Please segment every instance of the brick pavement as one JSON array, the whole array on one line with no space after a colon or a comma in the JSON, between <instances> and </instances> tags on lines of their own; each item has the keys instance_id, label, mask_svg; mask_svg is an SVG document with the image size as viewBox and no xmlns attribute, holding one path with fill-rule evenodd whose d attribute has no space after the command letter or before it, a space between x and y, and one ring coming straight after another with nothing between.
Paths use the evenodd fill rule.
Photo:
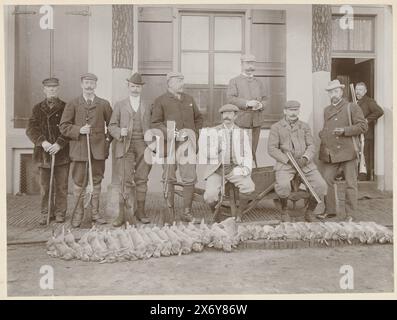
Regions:
<instances>
[{"instance_id":1,"label":"brick pavement","mask_svg":"<svg viewBox=\"0 0 397 320\"><path fill-rule=\"evenodd\" d=\"M49 227L41 226L38 223L40 215L40 197L36 195L23 195L19 196L7 195L7 236L8 242L29 242L44 241L49 238L54 229L57 233L63 225L66 229L70 227L70 211L68 212L66 222L62 224L51 223ZM373 221L385 225L392 225L393 201L391 193L383 193L379 191L366 191L360 193L358 220L369 221ZM275 208L271 200L265 200L260 202L257 206L243 217L243 222L265 221L270 222L279 219L279 213ZM147 200L146 207L149 217L153 223L158 223L162 214L167 212L164 200L161 193L150 193ZM194 202L193 207L194 216L198 219L204 218L206 221L210 221L211 216L209 207L205 204L200 202ZM113 218L106 209L106 203L107 197L105 193L101 197L101 202L100 211L110 224ZM302 202L298 202L297 210L292 214L297 221L303 221L303 216ZM175 203L177 215L182 211L182 202L180 198L176 196ZM73 209L73 196L68 196L68 208ZM344 199L341 192L340 200L343 208ZM74 233L78 236L81 231L75 229Z\"/></svg>"}]
</instances>

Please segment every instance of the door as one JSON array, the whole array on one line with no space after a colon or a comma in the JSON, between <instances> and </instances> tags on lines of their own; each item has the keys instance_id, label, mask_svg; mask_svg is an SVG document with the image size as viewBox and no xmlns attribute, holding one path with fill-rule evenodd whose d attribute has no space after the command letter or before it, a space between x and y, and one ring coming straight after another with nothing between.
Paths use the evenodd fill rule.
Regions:
<instances>
[{"instance_id":1,"label":"door","mask_svg":"<svg viewBox=\"0 0 397 320\"><path fill-rule=\"evenodd\" d=\"M180 19L179 60L179 68L185 77L185 92L193 96L198 106L204 117L204 126L212 126L220 122L219 108L226 103L226 90L230 79L236 76L240 73L240 57L244 50L244 13L210 13L202 12L198 13L186 12L180 12L179 19Z\"/></svg>"},{"instance_id":2,"label":"door","mask_svg":"<svg viewBox=\"0 0 397 320\"><path fill-rule=\"evenodd\" d=\"M14 90L14 128L25 128L33 106L45 98L42 89L42 80L49 77L54 76L60 79L60 98L67 101L79 94L81 90L79 78L82 73L87 72L88 64L88 25L89 13L88 6L52 6L54 15L54 29L40 29L40 20L42 16L39 12L41 6L16 6L15 11L15 67Z\"/></svg>"}]
</instances>

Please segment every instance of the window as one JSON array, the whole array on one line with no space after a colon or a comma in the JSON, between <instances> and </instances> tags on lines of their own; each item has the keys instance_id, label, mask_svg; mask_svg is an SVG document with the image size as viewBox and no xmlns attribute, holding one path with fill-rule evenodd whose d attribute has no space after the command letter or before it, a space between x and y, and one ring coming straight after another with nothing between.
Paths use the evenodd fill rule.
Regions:
<instances>
[{"instance_id":1,"label":"window","mask_svg":"<svg viewBox=\"0 0 397 320\"><path fill-rule=\"evenodd\" d=\"M244 15L241 13L203 13L181 12L180 17L180 59L179 64L181 72L185 75L186 92L193 96L200 110L204 115L206 124L211 125L219 120L218 108L226 102L226 90L230 79L236 76L240 73L240 57L243 51L244 35Z\"/></svg>"},{"instance_id":2,"label":"window","mask_svg":"<svg viewBox=\"0 0 397 320\"><path fill-rule=\"evenodd\" d=\"M343 15L333 15L332 20L332 50L335 52L355 52L370 53L374 52L374 45L375 41L374 37L375 25L375 16L365 16L355 15L353 21L353 29L342 29L340 26L340 20Z\"/></svg>"}]
</instances>

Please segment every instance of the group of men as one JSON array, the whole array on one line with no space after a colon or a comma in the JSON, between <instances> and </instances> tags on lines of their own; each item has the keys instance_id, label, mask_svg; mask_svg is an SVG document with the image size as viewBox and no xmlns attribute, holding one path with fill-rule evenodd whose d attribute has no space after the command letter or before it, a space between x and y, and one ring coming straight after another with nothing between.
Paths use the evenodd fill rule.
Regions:
<instances>
[{"instance_id":1,"label":"group of men","mask_svg":"<svg viewBox=\"0 0 397 320\"><path fill-rule=\"evenodd\" d=\"M197 181L196 161L185 161L185 152L177 152L187 145L193 155L207 151L204 156L206 167L204 177L206 184L204 199L213 211L223 197L225 183L230 182L237 187L241 195L240 205L244 205L242 200L256 189L251 177L253 162L257 167L256 154L260 133L268 109L267 94L262 82L253 75L255 68L255 56L243 55L241 59L242 73L230 81L227 91L228 104L220 107L222 123L211 130L203 129L203 117L192 96L184 93L184 76L176 71L167 74L167 92L156 99L153 104L148 104L142 99L141 94L144 83L140 74L134 73L127 81L129 96L116 103L113 110L109 102L94 95L98 79L94 74L88 73L81 76L82 95L66 103L58 98L59 79L51 78L43 80L43 88L46 98L34 107L26 132L34 146L34 158L39 166L42 199L40 223L44 225L48 215L60 223L64 222L67 209L67 199L69 168L71 163L75 204L71 221L72 227L79 227L85 213L84 199L89 196L93 222L100 223L107 222L100 216L99 205L102 181L111 142L115 145L116 177L121 189L137 204L130 206L132 213L121 210L113 222L114 227L122 226L126 221L132 222L133 215L143 223L150 223L145 211L148 178L152 165L145 155L149 147L150 154L159 153L162 146L164 158L162 183L167 185L167 206L173 209L177 170L183 187L183 211L180 217L182 221L193 222L192 205L195 185ZM324 163L324 170L321 175L314 164L315 148L310 127L299 119L300 102L288 100L284 109L284 118L271 127L268 144L268 152L276 161L275 169L276 177L275 191L280 198L283 221L289 221L287 202L291 189L291 181L297 173L285 153L290 152L319 196L325 196L326 211L320 218L336 215L335 198L332 187L337 169L343 167L346 178L346 214L352 218L357 207L357 161L352 138L367 131L368 126L360 107L343 99L343 85L334 79L327 88L332 103L324 110L324 127L320 134L321 139L320 158ZM147 131L159 132L163 137L164 145L153 148L153 141L145 140ZM51 169L55 182L55 196L51 212L48 210ZM312 221L312 213L318 203L310 196L305 215L306 221ZM51 161L55 156L55 164L52 169Z\"/></svg>"}]
</instances>

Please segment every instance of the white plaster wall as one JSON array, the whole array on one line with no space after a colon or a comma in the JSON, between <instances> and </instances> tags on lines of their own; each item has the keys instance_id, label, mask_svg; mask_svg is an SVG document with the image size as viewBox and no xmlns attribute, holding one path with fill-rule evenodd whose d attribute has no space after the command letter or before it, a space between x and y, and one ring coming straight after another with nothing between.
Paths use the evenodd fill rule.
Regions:
<instances>
[{"instance_id":1,"label":"white plaster wall","mask_svg":"<svg viewBox=\"0 0 397 320\"><path fill-rule=\"evenodd\" d=\"M287 100L297 100L302 104L300 118L312 127L313 100L312 81L312 5L290 5L286 12L287 38L287 44L286 49L287 53L286 66L286 72L287 76L286 81Z\"/></svg>"},{"instance_id":2,"label":"white plaster wall","mask_svg":"<svg viewBox=\"0 0 397 320\"><path fill-rule=\"evenodd\" d=\"M112 5L104 5L102 6L90 6L91 15L89 21L89 31L88 62L88 72L91 72L97 75L98 79L96 95L109 101L112 102L112 90L113 86L112 79ZM105 173L102 185L102 189L104 192L111 181L112 161L110 156L106 162Z\"/></svg>"},{"instance_id":3,"label":"white plaster wall","mask_svg":"<svg viewBox=\"0 0 397 320\"><path fill-rule=\"evenodd\" d=\"M276 8L282 10L286 10L286 100L298 100L301 104L301 112L300 116L301 120L308 122L311 127L313 127L313 101L312 78L311 43L312 33L312 5L281 5ZM267 146L269 130L262 130L258 147L257 156L258 166L266 166L273 165L275 161L267 154Z\"/></svg>"}]
</instances>

